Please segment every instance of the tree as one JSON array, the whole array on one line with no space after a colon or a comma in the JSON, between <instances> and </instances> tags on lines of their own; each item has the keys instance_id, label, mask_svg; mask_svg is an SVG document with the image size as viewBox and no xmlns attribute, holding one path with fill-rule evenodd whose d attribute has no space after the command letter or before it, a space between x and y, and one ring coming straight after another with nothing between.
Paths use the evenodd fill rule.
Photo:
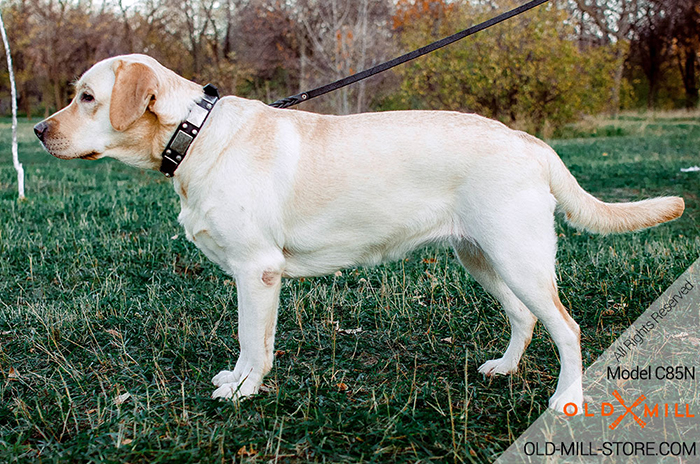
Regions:
<instances>
[{"instance_id":1,"label":"tree","mask_svg":"<svg viewBox=\"0 0 700 464\"><path fill-rule=\"evenodd\" d=\"M580 50L572 39L574 32L565 10L550 5L541 7L408 64L399 70L403 78L402 90L405 105L415 108L445 109L474 111L524 129L543 134L587 112L597 112L605 103L606 91L611 83L610 49L600 48L584 51ZM400 2L397 14L405 47L411 49L493 16L491 8L478 8L467 2L424 1L407 2L408 12ZM506 9L515 3L499 3L500 8Z\"/></svg>"},{"instance_id":2,"label":"tree","mask_svg":"<svg viewBox=\"0 0 700 464\"><path fill-rule=\"evenodd\" d=\"M611 90L610 107L611 114L616 115L620 109L621 95L624 67L628 56L630 36L636 25L639 17L639 0L575 0L577 6L582 14L582 22L595 29L595 33L613 49L614 74L613 85Z\"/></svg>"},{"instance_id":3,"label":"tree","mask_svg":"<svg viewBox=\"0 0 700 464\"><path fill-rule=\"evenodd\" d=\"M191 57L194 76L201 76L206 60L211 57L206 48L208 44L207 39L212 33L217 32L213 25L213 11L216 0L169 0L168 7L172 9L174 13L180 16L178 23L179 27L176 33L180 35L183 29L186 34L186 44Z\"/></svg>"},{"instance_id":4,"label":"tree","mask_svg":"<svg viewBox=\"0 0 700 464\"><path fill-rule=\"evenodd\" d=\"M650 109L659 106L659 93L663 88L672 100L678 100L682 98L669 83L677 80L682 83L685 94L683 99L685 108L694 108L698 104L697 64L700 45L700 3L695 0L645 0L640 7L640 17L635 28L630 50L630 64L632 68L642 70L648 86L647 99L647 107Z\"/></svg>"},{"instance_id":5,"label":"tree","mask_svg":"<svg viewBox=\"0 0 700 464\"><path fill-rule=\"evenodd\" d=\"M227 47L229 59L236 62L239 73L243 74L241 91L251 96L269 102L296 92L299 81L299 48L295 28L293 7L287 2L278 0L258 0L242 5L238 8L233 29L229 34L230 43Z\"/></svg>"},{"instance_id":6,"label":"tree","mask_svg":"<svg viewBox=\"0 0 700 464\"><path fill-rule=\"evenodd\" d=\"M671 53L675 56L681 76L685 91L685 108L690 109L697 108L699 101L698 79L697 74L700 58L700 3L696 0L667 0L666 4L677 7L670 10L671 21Z\"/></svg>"},{"instance_id":7,"label":"tree","mask_svg":"<svg viewBox=\"0 0 700 464\"><path fill-rule=\"evenodd\" d=\"M75 3L68 0L26 0L28 19L27 33L32 43L26 51L27 59L32 61L37 87L41 89L44 96L45 113L50 112L50 108L61 109L67 102L71 93L70 83L96 61L111 55L125 52L124 42L118 34L121 30L116 12L102 8L94 10L90 4Z\"/></svg>"},{"instance_id":8,"label":"tree","mask_svg":"<svg viewBox=\"0 0 700 464\"><path fill-rule=\"evenodd\" d=\"M647 108L652 109L656 107L658 94L666 64L670 56L670 46L669 39L672 23L662 2L653 0L643 3L640 9L640 16L635 28L635 35L630 48L630 57L643 72L648 82Z\"/></svg>"},{"instance_id":9,"label":"tree","mask_svg":"<svg viewBox=\"0 0 700 464\"><path fill-rule=\"evenodd\" d=\"M302 78L312 86L324 84L363 70L387 58L392 49L389 33L387 26L391 17L392 5L391 0L332 0L328 1L312 0L297 0L296 21L304 27L299 33L305 74ZM329 97L333 103L333 112L341 114L364 111L367 107L366 86L377 84L375 79L373 82L364 82L356 86L342 88ZM315 72L316 79L312 79L311 72Z\"/></svg>"}]
</instances>

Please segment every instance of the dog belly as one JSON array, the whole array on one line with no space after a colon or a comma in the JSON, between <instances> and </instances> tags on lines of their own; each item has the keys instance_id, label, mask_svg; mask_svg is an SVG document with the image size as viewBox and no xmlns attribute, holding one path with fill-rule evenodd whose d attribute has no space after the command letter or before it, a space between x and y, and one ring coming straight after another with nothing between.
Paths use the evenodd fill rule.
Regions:
<instances>
[{"instance_id":1,"label":"dog belly","mask_svg":"<svg viewBox=\"0 0 700 464\"><path fill-rule=\"evenodd\" d=\"M285 258L284 276L291 277L316 276L329 274L344 268L379 264L383 262L397 260L418 247L457 236L464 237L468 234L452 217L445 215L437 218L433 211L426 214L409 216L400 222L390 222L385 219L372 221L366 217L362 218L355 216L327 220L295 229L285 242L283 251Z\"/></svg>"},{"instance_id":2,"label":"dog belly","mask_svg":"<svg viewBox=\"0 0 700 464\"><path fill-rule=\"evenodd\" d=\"M286 257L283 275L287 277L307 277L327 275L342 269L363 266L370 266L389 261L394 261L404 256L409 252L423 245L443 239L448 238L442 235L441 237L410 240L405 242L385 244L367 244L363 247L359 246L338 246L330 250L317 250L308 252L285 249Z\"/></svg>"}]
</instances>

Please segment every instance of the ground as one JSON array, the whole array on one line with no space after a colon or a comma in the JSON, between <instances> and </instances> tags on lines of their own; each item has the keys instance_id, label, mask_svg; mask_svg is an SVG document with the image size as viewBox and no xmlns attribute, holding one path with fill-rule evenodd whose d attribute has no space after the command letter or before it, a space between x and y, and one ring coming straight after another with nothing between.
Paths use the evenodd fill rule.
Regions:
<instances>
[{"instance_id":1,"label":"ground","mask_svg":"<svg viewBox=\"0 0 700 464\"><path fill-rule=\"evenodd\" d=\"M284 281L278 329L276 364L265 383L265 392L238 405L210 400L212 375L233 367L237 354L235 284L185 239L176 219L180 204L168 180L158 173L139 171L112 161L58 161L44 153L26 121L20 126L20 153L26 172L26 202L17 201L15 172L11 164L9 120L0 120L0 462L231 462L364 462L491 462L544 410L557 382L558 362L553 343L540 324L517 374L485 380L475 369L486 360L500 356L507 344L509 327L497 304L464 272L448 248L434 247L415 252L402 261L374 268L349 269L329 277ZM589 365L669 284L700 256L700 172L681 173L681 169L700 164L700 116L685 114L626 116L613 120L594 119L565 129L563 139L549 141L585 189L607 201L639 199L659 195L683 195L688 210L680 220L642 232L604 237L579 232L559 220L558 274L562 300L581 327L584 366Z\"/></svg>"}]
</instances>

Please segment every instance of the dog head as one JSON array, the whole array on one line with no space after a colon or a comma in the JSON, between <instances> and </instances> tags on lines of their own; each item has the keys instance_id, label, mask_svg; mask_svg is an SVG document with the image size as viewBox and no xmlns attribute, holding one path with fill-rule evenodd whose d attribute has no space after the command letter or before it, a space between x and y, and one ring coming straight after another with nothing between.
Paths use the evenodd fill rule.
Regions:
<instances>
[{"instance_id":1,"label":"dog head","mask_svg":"<svg viewBox=\"0 0 700 464\"><path fill-rule=\"evenodd\" d=\"M86 72L75 85L75 96L68 106L35 126L35 133L50 154L61 159L97 159L103 157L112 157L131 165L143 168L158 169L161 162L161 152L179 123L186 118L191 108L204 94L201 87L181 77L164 67L154 59L144 55L127 55L107 59L96 64Z\"/></svg>"}]
</instances>

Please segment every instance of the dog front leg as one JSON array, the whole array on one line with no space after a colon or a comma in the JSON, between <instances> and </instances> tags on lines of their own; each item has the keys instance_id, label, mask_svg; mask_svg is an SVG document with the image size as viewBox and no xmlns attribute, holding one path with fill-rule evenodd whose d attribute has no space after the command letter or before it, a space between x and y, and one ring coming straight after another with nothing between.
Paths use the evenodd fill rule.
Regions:
<instances>
[{"instance_id":1,"label":"dog front leg","mask_svg":"<svg viewBox=\"0 0 700 464\"><path fill-rule=\"evenodd\" d=\"M212 379L213 384L218 387L212 394L212 398L230 398L237 399L257 393L264 376L271 370L274 352L274 340L281 283L281 268L277 266L258 266L243 272L237 273L236 278L238 297L238 314L239 318L238 331L241 352L233 371L222 371Z\"/></svg>"}]
</instances>

